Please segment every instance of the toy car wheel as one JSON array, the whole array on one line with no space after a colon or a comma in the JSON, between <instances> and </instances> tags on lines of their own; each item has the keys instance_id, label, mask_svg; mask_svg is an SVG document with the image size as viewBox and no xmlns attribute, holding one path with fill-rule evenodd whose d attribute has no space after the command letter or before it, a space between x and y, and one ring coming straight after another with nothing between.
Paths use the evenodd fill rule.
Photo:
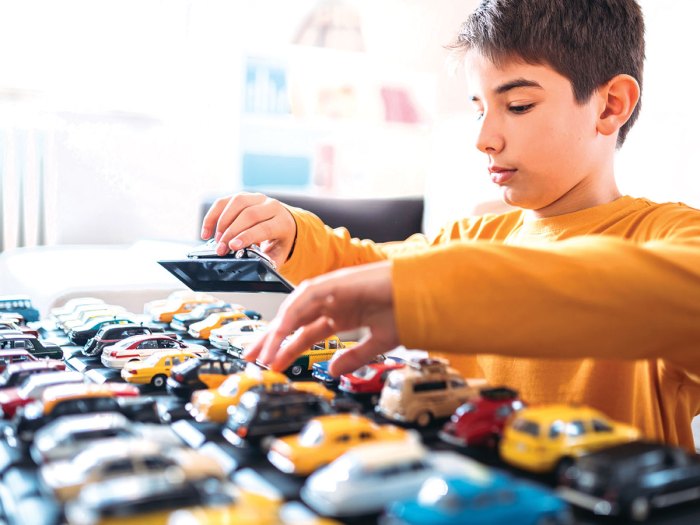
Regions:
<instances>
[{"instance_id":1,"label":"toy car wheel","mask_svg":"<svg viewBox=\"0 0 700 525\"><path fill-rule=\"evenodd\" d=\"M296 376L300 376L303 372L303 367L300 365L296 365L291 368L291 374L296 377Z\"/></svg>"},{"instance_id":2,"label":"toy car wheel","mask_svg":"<svg viewBox=\"0 0 700 525\"><path fill-rule=\"evenodd\" d=\"M151 381L152 386L156 388L162 388L165 386L166 380L166 376L162 374L158 374L153 377Z\"/></svg>"},{"instance_id":3,"label":"toy car wheel","mask_svg":"<svg viewBox=\"0 0 700 525\"><path fill-rule=\"evenodd\" d=\"M425 427L429 426L432 421L433 418L431 413L426 411L425 411L418 414L415 420L416 424L421 427Z\"/></svg>"},{"instance_id":4,"label":"toy car wheel","mask_svg":"<svg viewBox=\"0 0 700 525\"><path fill-rule=\"evenodd\" d=\"M647 520L649 516L651 509L649 499L643 496L639 496L632 500L628 508L629 517L634 521L638 522L642 522Z\"/></svg>"},{"instance_id":5,"label":"toy car wheel","mask_svg":"<svg viewBox=\"0 0 700 525\"><path fill-rule=\"evenodd\" d=\"M554 471L554 481L560 485L564 485L567 477L567 473L568 469L574 465L574 460L569 457L563 457L557 464Z\"/></svg>"}]
</instances>

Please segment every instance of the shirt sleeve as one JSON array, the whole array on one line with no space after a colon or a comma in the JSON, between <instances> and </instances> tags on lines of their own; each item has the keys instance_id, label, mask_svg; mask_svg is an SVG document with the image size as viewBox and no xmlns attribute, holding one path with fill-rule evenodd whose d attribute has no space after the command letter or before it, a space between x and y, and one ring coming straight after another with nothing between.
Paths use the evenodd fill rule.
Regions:
<instances>
[{"instance_id":1,"label":"shirt sleeve","mask_svg":"<svg viewBox=\"0 0 700 525\"><path fill-rule=\"evenodd\" d=\"M298 208L288 207L293 216L297 226L297 234L293 252L288 260L280 269L283 276L294 284L298 284L305 279L317 276L340 268L379 261L401 255L414 254L427 249L432 244L423 234L416 234L403 241L383 243L376 243L367 239L352 238L347 229L342 227L333 229L326 225L313 213Z\"/></svg>"},{"instance_id":2,"label":"shirt sleeve","mask_svg":"<svg viewBox=\"0 0 700 525\"><path fill-rule=\"evenodd\" d=\"M393 290L400 342L408 347L451 353L504 355L535 358L611 358L632 359L663 358L687 371L695 381L700 381L700 232L695 226L677 231L666 239L640 243L604 236L585 236L535 247L523 247L484 242L452 242L408 257L400 255L393 260Z\"/></svg>"}]
</instances>

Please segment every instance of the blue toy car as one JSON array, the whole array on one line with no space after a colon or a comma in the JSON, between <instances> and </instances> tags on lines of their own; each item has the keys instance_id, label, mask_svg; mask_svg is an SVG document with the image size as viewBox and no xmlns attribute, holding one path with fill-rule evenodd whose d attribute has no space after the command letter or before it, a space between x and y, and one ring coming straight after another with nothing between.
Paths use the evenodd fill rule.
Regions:
<instances>
[{"instance_id":1,"label":"blue toy car","mask_svg":"<svg viewBox=\"0 0 700 525\"><path fill-rule=\"evenodd\" d=\"M458 523L468 523L472 525L538 525L542 523L566 525L573 524L573 514L566 503L544 487L484 468L484 472L472 473L468 476L454 476L434 477L425 481L416 499L392 503L381 521L382 525L406 525L410 524L431 525L452 525Z\"/></svg>"},{"instance_id":2,"label":"blue toy car","mask_svg":"<svg viewBox=\"0 0 700 525\"><path fill-rule=\"evenodd\" d=\"M5 313L16 313L22 315L26 322L34 322L39 320L40 316L40 311L33 307L30 297L21 295L13 296L0 296L0 314Z\"/></svg>"},{"instance_id":3,"label":"blue toy car","mask_svg":"<svg viewBox=\"0 0 700 525\"><path fill-rule=\"evenodd\" d=\"M317 362L312 365L312 377L328 387L334 388L338 386L339 382L339 378L331 375L329 371L330 360Z\"/></svg>"}]
</instances>

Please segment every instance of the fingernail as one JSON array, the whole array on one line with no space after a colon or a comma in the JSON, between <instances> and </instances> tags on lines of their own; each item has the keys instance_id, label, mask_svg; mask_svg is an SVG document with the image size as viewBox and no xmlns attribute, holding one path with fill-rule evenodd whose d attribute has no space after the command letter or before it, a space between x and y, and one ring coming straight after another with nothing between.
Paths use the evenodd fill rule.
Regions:
<instances>
[{"instance_id":1,"label":"fingernail","mask_svg":"<svg viewBox=\"0 0 700 525\"><path fill-rule=\"evenodd\" d=\"M215 242L219 242L222 236L222 232L216 232L215 237Z\"/></svg>"},{"instance_id":2,"label":"fingernail","mask_svg":"<svg viewBox=\"0 0 700 525\"><path fill-rule=\"evenodd\" d=\"M228 250L228 249L225 243L221 243L221 241L217 246L216 250L217 254L221 255L225 254Z\"/></svg>"},{"instance_id":3,"label":"fingernail","mask_svg":"<svg viewBox=\"0 0 700 525\"><path fill-rule=\"evenodd\" d=\"M201 238L205 240L209 238L211 234L210 230L206 228L203 228L201 231Z\"/></svg>"},{"instance_id":4,"label":"fingernail","mask_svg":"<svg viewBox=\"0 0 700 525\"><path fill-rule=\"evenodd\" d=\"M243 243L242 242L240 239L233 239L229 244L231 250L237 250L241 248Z\"/></svg>"}]
</instances>

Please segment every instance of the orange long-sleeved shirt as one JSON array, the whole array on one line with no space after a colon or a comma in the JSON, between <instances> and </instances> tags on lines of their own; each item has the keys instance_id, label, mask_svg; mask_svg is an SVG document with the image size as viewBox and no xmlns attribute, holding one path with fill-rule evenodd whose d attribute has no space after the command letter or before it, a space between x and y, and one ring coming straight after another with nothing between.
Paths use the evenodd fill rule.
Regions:
<instances>
[{"instance_id":1,"label":"orange long-sleeved shirt","mask_svg":"<svg viewBox=\"0 0 700 525\"><path fill-rule=\"evenodd\" d=\"M484 377L492 384L506 384L519 390L526 401L583 403L600 409L614 419L632 423L648 437L694 449L690 420L700 412L700 211L681 204L658 204L625 196L613 202L569 214L542 219L526 219L522 211L464 219L447 226L432 242L418 234L403 242L379 244L351 238L345 229L331 230L312 214L292 208L298 229L295 252L281 270L292 283L342 267L391 258L396 321L401 342L408 347L450 354L448 359L468 377Z\"/></svg>"}]
</instances>

